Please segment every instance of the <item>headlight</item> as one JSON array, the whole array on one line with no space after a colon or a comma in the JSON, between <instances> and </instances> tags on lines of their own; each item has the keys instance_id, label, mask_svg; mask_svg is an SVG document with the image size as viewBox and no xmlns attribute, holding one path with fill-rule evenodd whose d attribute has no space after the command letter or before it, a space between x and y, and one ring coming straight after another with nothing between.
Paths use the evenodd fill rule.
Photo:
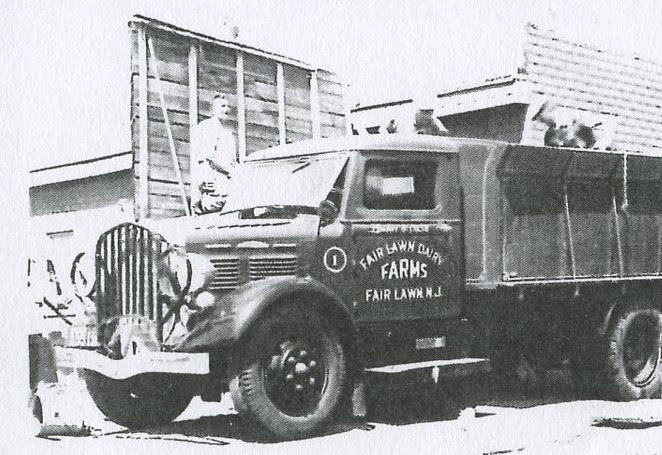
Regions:
<instances>
[{"instance_id":1,"label":"headlight","mask_svg":"<svg viewBox=\"0 0 662 455\"><path fill-rule=\"evenodd\" d=\"M192 270L191 263L188 256L184 250L180 248L174 247L165 251L162 257L164 270L169 276L170 284L176 294L182 295L187 293L191 284ZM179 289L174 289L175 283L179 286Z\"/></svg>"},{"instance_id":2,"label":"headlight","mask_svg":"<svg viewBox=\"0 0 662 455\"><path fill-rule=\"evenodd\" d=\"M94 255L83 252L77 255L72 264L70 275L74 291L79 297L87 297L93 292L96 280L96 272Z\"/></svg>"},{"instance_id":3,"label":"headlight","mask_svg":"<svg viewBox=\"0 0 662 455\"><path fill-rule=\"evenodd\" d=\"M204 289L211 284L215 274L215 270L211 262L205 257L199 254L193 253L188 255L192 270L191 279L189 290L191 292L195 292Z\"/></svg>"}]
</instances>

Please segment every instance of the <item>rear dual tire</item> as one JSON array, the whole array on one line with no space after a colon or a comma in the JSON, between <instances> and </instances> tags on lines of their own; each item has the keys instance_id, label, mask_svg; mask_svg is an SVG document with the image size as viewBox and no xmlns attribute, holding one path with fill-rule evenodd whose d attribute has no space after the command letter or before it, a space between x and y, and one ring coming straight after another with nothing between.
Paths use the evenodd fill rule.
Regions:
<instances>
[{"instance_id":1,"label":"rear dual tire","mask_svg":"<svg viewBox=\"0 0 662 455\"><path fill-rule=\"evenodd\" d=\"M660 398L662 385L662 369L660 363L660 357L662 326L662 313L660 309L645 305L632 305L619 312L611 322L607 336L606 373L609 395L621 401L628 401L646 398Z\"/></svg>"},{"instance_id":2,"label":"rear dual tire","mask_svg":"<svg viewBox=\"0 0 662 455\"><path fill-rule=\"evenodd\" d=\"M577 340L578 346L577 354L573 359L573 368L578 385L584 398L600 398L625 401L660 397L662 385L662 369L660 365L660 354L662 327L662 311L647 303L633 303L617 308L610 321L606 333Z\"/></svg>"}]
</instances>

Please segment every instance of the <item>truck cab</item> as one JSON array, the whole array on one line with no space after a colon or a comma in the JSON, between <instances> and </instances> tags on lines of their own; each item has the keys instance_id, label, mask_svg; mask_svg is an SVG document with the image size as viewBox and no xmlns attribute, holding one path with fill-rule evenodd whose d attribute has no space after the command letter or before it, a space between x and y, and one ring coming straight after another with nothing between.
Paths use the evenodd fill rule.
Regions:
<instances>
[{"instance_id":1,"label":"truck cab","mask_svg":"<svg viewBox=\"0 0 662 455\"><path fill-rule=\"evenodd\" d=\"M438 367L469 355L463 312L464 269L459 158L453 142L429 135L349 138L300 143L257 153L234 173L231 193L222 212L146 225L126 223L104 232L96 243L95 293L98 345L87 347L86 358L78 357L94 399L110 419L129 427L145 423L146 408L160 396L150 384L158 384L185 398L195 394L214 395L209 386L231 391L236 409L252 423L282 437L307 435L329 421L360 381L364 370L390 371ZM162 397L158 405L167 411L159 420L170 420L188 400L172 401ZM91 347L105 360L89 359ZM141 367L119 367L138 362ZM124 395L130 406L117 398Z\"/></svg>"}]
</instances>

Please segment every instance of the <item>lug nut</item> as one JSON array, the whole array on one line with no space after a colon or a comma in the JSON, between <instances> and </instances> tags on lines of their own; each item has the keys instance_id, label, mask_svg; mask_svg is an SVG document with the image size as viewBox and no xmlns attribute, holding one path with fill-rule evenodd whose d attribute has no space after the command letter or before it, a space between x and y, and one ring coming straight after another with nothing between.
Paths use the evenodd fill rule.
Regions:
<instances>
[{"instance_id":1,"label":"lug nut","mask_svg":"<svg viewBox=\"0 0 662 455\"><path fill-rule=\"evenodd\" d=\"M301 350L299 354L300 357L305 357L307 355L307 351L303 350Z\"/></svg>"},{"instance_id":2,"label":"lug nut","mask_svg":"<svg viewBox=\"0 0 662 455\"><path fill-rule=\"evenodd\" d=\"M311 377L309 379L309 383L311 386L315 385L315 378Z\"/></svg>"},{"instance_id":3,"label":"lug nut","mask_svg":"<svg viewBox=\"0 0 662 455\"><path fill-rule=\"evenodd\" d=\"M293 374L289 373L291 374L287 374L286 379L288 381L292 381L294 378Z\"/></svg>"},{"instance_id":4,"label":"lug nut","mask_svg":"<svg viewBox=\"0 0 662 455\"><path fill-rule=\"evenodd\" d=\"M311 368L315 368L316 366L316 362L313 360L311 360L308 365L310 369Z\"/></svg>"},{"instance_id":5,"label":"lug nut","mask_svg":"<svg viewBox=\"0 0 662 455\"><path fill-rule=\"evenodd\" d=\"M297 392L301 392L303 389L303 385L299 384L298 383L295 387L295 389Z\"/></svg>"},{"instance_id":6,"label":"lug nut","mask_svg":"<svg viewBox=\"0 0 662 455\"><path fill-rule=\"evenodd\" d=\"M290 357L287 359L287 363L292 364L296 363L297 361L294 357Z\"/></svg>"}]
</instances>

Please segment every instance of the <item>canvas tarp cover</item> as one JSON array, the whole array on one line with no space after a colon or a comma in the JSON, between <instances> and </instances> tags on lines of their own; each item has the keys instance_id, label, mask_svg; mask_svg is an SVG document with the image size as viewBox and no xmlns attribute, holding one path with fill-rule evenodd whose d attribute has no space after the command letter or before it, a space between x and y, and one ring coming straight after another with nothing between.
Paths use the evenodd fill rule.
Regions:
<instances>
[{"instance_id":1,"label":"canvas tarp cover","mask_svg":"<svg viewBox=\"0 0 662 455\"><path fill-rule=\"evenodd\" d=\"M503 279L517 280L650 275L660 274L662 265L661 238L662 193L659 182L662 177L662 157L656 157L608 152L511 146L503 155L497 168L497 175L501 188L502 207Z\"/></svg>"}]
</instances>

